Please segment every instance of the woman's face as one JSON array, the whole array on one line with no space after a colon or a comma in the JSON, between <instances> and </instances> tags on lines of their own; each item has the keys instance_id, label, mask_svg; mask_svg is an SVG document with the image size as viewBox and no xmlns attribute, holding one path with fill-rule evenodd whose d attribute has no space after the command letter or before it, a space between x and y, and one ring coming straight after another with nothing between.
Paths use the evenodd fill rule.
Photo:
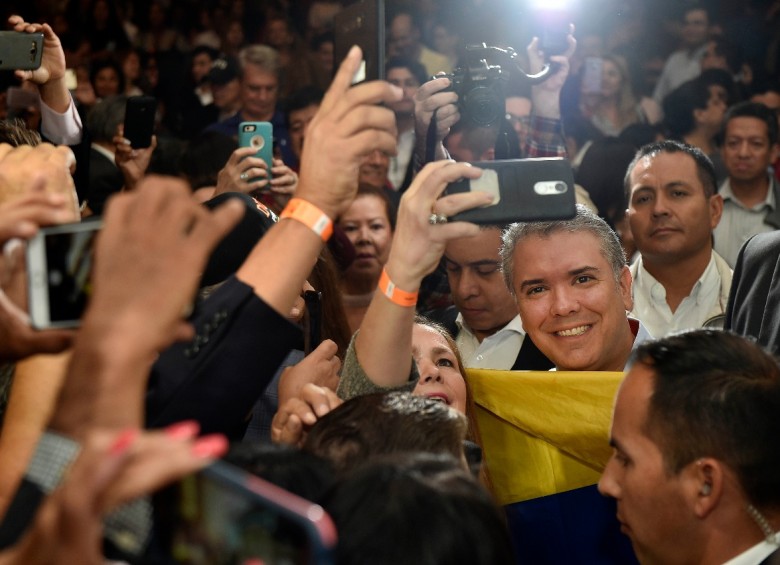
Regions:
<instances>
[{"instance_id":1,"label":"woman's face","mask_svg":"<svg viewBox=\"0 0 780 565\"><path fill-rule=\"evenodd\" d=\"M340 218L339 224L350 240L355 248L356 254L354 262L350 265L348 272L374 276L378 279L382 269L388 258L392 240L392 231L384 202L380 197L372 195L363 195L357 197L349 208Z\"/></svg>"},{"instance_id":2,"label":"woman's face","mask_svg":"<svg viewBox=\"0 0 780 565\"><path fill-rule=\"evenodd\" d=\"M95 94L100 98L104 98L108 96L119 94L119 78L114 68L106 67L96 73L94 83Z\"/></svg>"},{"instance_id":3,"label":"woman's face","mask_svg":"<svg viewBox=\"0 0 780 565\"><path fill-rule=\"evenodd\" d=\"M611 60L604 60L602 68L602 95L606 97L611 97L618 94L622 86L623 80L620 70Z\"/></svg>"},{"instance_id":4,"label":"woman's face","mask_svg":"<svg viewBox=\"0 0 780 565\"><path fill-rule=\"evenodd\" d=\"M467 398L466 385L460 370L456 356L445 338L434 329L420 324L415 324L412 337L413 357L421 376L413 394L441 400L456 410L462 413L466 412Z\"/></svg>"}]
</instances>

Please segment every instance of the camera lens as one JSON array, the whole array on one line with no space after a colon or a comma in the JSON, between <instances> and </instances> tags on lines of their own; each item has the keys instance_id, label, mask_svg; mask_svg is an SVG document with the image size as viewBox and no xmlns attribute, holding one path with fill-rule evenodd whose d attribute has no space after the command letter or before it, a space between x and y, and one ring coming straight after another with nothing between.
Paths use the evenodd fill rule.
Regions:
<instances>
[{"instance_id":1,"label":"camera lens","mask_svg":"<svg viewBox=\"0 0 780 565\"><path fill-rule=\"evenodd\" d=\"M561 182L557 182L555 185L555 191L558 193L565 193L567 190L567 186L565 183Z\"/></svg>"},{"instance_id":2,"label":"camera lens","mask_svg":"<svg viewBox=\"0 0 780 565\"><path fill-rule=\"evenodd\" d=\"M503 100L499 99L493 89L481 86L474 88L465 95L463 103L466 115L476 124L480 126L486 127L493 124L504 115L504 105Z\"/></svg>"}]
</instances>

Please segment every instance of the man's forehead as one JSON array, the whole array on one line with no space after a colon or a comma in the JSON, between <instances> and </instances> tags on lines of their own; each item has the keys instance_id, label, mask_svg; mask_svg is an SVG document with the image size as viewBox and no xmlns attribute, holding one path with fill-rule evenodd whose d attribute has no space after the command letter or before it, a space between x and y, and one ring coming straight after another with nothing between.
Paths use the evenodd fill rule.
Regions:
<instances>
[{"instance_id":1,"label":"man's forehead","mask_svg":"<svg viewBox=\"0 0 780 565\"><path fill-rule=\"evenodd\" d=\"M658 151L641 157L632 169L629 177L631 188L638 188L633 185L640 182L644 177L660 175L666 177L676 183L681 181L687 184L700 185L696 164L692 156L684 152L678 151L674 152L664 151ZM669 168L674 165L674 170Z\"/></svg>"},{"instance_id":2,"label":"man's forehead","mask_svg":"<svg viewBox=\"0 0 780 565\"><path fill-rule=\"evenodd\" d=\"M479 233L472 237L455 239L447 242L445 249L445 257L453 262L464 263L479 261L499 261L500 257L499 253L501 244L501 232L499 228L488 228L486 229L481 229Z\"/></svg>"}]
</instances>

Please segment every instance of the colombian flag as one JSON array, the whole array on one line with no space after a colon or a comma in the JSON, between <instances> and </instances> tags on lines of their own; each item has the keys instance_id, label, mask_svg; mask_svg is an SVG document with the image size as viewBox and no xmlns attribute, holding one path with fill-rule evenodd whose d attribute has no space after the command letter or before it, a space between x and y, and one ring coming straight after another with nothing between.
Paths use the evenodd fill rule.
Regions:
<instances>
[{"instance_id":1,"label":"colombian flag","mask_svg":"<svg viewBox=\"0 0 780 565\"><path fill-rule=\"evenodd\" d=\"M608 442L613 401L623 374L618 372L518 372L469 369L468 374L472 402L471 415L476 436L483 449L484 467L488 484L499 504L504 505L519 564L637 564L628 539L619 531L614 501L600 496L595 487L611 452Z\"/></svg>"}]
</instances>

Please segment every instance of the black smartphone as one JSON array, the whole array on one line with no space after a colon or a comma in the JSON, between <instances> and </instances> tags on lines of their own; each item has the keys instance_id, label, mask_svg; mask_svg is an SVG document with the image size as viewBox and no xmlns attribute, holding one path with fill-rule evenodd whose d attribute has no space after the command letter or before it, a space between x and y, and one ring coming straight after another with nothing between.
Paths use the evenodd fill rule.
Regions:
<instances>
[{"instance_id":1,"label":"black smartphone","mask_svg":"<svg viewBox=\"0 0 780 565\"><path fill-rule=\"evenodd\" d=\"M127 98L124 126L124 137L129 140L132 148L148 148L151 144L152 136L154 132L156 109L157 111L157 102L156 98L149 96L135 96Z\"/></svg>"},{"instance_id":2,"label":"black smartphone","mask_svg":"<svg viewBox=\"0 0 780 565\"><path fill-rule=\"evenodd\" d=\"M537 8L534 19L535 23L535 29L539 36L540 42L540 48L544 53L546 57L553 55L559 55L565 53L568 48L568 36L572 19L571 13L567 10L552 7L548 8Z\"/></svg>"},{"instance_id":3,"label":"black smartphone","mask_svg":"<svg viewBox=\"0 0 780 565\"><path fill-rule=\"evenodd\" d=\"M40 68L43 50L43 33L30 33L11 31L0 31L0 70L34 70Z\"/></svg>"},{"instance_id":4,"label":"black smartphone","mask_svg":"<svg viewBox=\"0 0 780 565\"><path fill-rule=\"evenodd\" d=\"M487 192L493 195L493 204L464 211L449 218L450 221L466 221L478 224L495 225L504 225L515 222L559 220L573 218L576 213L576 205L573 175L569 161L561 158L539 158L496 161L473 162L473 165L484 170L479 179L461 179L447 186L445 194L475 191Z\"/></svg>"},{"instance_id":5,"label":"black smartphone","mask_svg":"<svg viewBox=\"0 0 780 565\"><path fill-rule=\"evenodd\" d=\"M378 80L384 78L385 54L385 9L384 0L365 0L351 4L343 9L334 17L334 59L338 65L346 56L353 45L357 45L361 48L363 55L363 62L353 78L352 84L357 84L365 81Z\"/></svg>"},{"instance_id":6,"label":"black smartphone","mask_svg":"<svg viewBox=\"0 0 780 565\"><path fill-rule=\"evenodd\" d=\"M155 496L155 537L162 549L175 563L221 565L268 563L299 565L332 565L337 529L323 508L225 462L217 462L197 473L189 476Z\"/></svg>"},{"instance_id":7,"label":"black smartphone","mask_svg":"<svg viewBox=\"0 0 780 565\"><path fill-rule=\"evenodd\" d=\"M26 253L26 261L28 281L28 300L31 323L34 328L41 329L77 327L91 294L91 274L94 240L102 225L102 221L94 220L42 228L27 244Z\"/></svg>"}]
</instances>

